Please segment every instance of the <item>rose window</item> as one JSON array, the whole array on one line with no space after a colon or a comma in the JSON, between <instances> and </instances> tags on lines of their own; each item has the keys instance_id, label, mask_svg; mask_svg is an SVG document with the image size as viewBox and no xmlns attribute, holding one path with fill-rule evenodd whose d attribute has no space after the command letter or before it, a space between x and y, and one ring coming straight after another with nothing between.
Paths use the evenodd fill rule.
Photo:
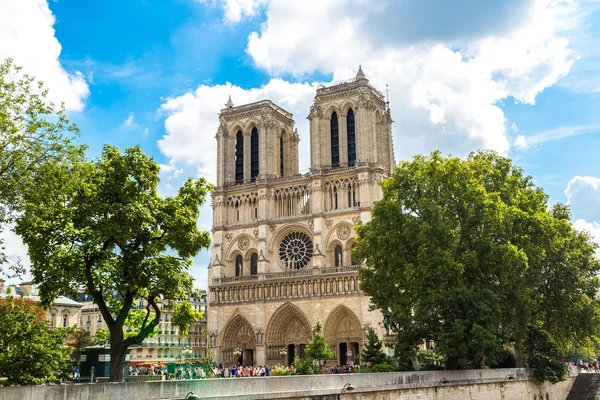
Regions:
<instances>
[{"instance_id":1,"label":"rose window","mask_svg":"<svg viewBox=\"0 0 600 400\"><path fill-rule=\"evenodd\" d=\"M307 234L300 232L292 232L286 236L282 241L279 248L279 257L284 269L301 269L307 266L313 254L313 242Z\"/></svg>"}]
</instances>

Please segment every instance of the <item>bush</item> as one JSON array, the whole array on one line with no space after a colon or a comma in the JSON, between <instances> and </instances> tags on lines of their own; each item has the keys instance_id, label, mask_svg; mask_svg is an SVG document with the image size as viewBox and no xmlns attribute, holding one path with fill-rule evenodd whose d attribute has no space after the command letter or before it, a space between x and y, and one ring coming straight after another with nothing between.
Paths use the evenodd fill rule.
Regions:
<instances>
[{"instance_id":1,"label":"bush","mask_svg":"<svg viewBox=\"0 0 600 400\"><path fill-rule=\"evenodd\" d=\"M508 349L503 349L497 358L496 363L492 365L492 368L512 368L516 367L517 363L516 357L512 350Z\"/></svg>"},{"instance_id":2,"label":"bush","mask_svg":"<svg viewBox=\"0 0 600 400\"><path fill-rule=\"evenodd\" d=\"M270 375L273 376L286 376L291 375L291 372L287 367L277 366L271 371Z\"/></svg>"},{"instance_id":3,"label":"bush","mask_svg":"<svg viewBox=\"0 0 600 400\"><path fill-rule=\"evenodd\" d=\"M444 370L444 357L440 354L432 350L417 350L417 360L420 366L420 370Z\"/></svg>"},{"instance_id":4,"label":"bush","mask_svg":"<svg viewBox=\"0 0 600 400\"><path fill-rule=\"evenodd\" d=\"M308 357L302 358L296 357L293 364L296 370L295 375L311 375L319 373L319 367L318 362L313 359Z\"/></svg>"},{"instance_id":5,"label":"bush","mask_svg":"<svg viewBox=\"0 0 600 400\"><path fill-rule=\"evenodd\" d=\"M371 372L377 373L386 372L395 372L396 370L393 366L386 362L382 364L377 364L373 366L372 365Z\"/></svg>"}]
</instances>

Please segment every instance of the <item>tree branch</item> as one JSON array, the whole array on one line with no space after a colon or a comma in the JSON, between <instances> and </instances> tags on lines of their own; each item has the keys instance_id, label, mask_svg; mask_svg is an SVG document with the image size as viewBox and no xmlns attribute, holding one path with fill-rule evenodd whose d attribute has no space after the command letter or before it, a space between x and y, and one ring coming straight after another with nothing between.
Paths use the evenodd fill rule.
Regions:
<instances>
[{"instance_id":1,"label":"tree branch","mask_svg":"<svg viewBox=\"0 0 600 400\"><path fill-rule=\"evenodd\" d=\"M160 309L157 304L155 300L156 296L151 294L148 298L148 302L152 307L154 309L155 315L154 319L135 336L125 339L123 343L126 348L132 345L142 343L145 338L150 334L159 323L160 315Z\"/></svg>"}]
</instances>

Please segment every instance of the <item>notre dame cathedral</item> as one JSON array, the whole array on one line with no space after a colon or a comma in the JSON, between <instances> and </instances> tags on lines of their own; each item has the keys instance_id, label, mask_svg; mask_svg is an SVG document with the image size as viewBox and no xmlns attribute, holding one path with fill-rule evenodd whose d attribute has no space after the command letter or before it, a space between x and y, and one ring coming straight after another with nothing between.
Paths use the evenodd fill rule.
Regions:
<instances>
[{"instance_id":1,"label":"notre dame cathedral","mask_svg":"<svg viewBox=\"0 0 600 400\"><path fill-rule=\"evenodd\" d=\"M212 237L213 241L209 275L210 304L208 317L209 345L217 362L249 365L290 364L296 356L302 356L314 325L320 319L324 334L335 355L328 364L359 364L367 327L373 327L382 338L381 312L369 310L369 299L359 289L359 260L352 260L351 252L356 236L354 226L358 221L367 222L371 217L371 207L382 195L379 181L393 173L394 162L390 112L383 95L372 87L360 68L354 80L318 89L308 117L310 124L310 172L300 175L298 161L298 135L292 114L268 100L234 107L231 97L219 115L220 124L217 134L217 186L212 195L213 217Z\"/></svg>"}]
</instances>

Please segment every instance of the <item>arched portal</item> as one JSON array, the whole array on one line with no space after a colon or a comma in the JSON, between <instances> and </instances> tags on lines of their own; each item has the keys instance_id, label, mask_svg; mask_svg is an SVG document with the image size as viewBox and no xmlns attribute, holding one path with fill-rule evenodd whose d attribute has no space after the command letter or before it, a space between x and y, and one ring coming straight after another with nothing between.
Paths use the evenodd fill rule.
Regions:
<instances>
[{"instance_id":1,"label":"arched portal","mask_svg":"<svg viewBox=\"0 0 600 400\"><path fill-rule=\"evenodd\" d=\"M303 357L304 348L311 336L311 326L305 314L296 306L290 303L285 303L272 316L268 324L266 332L267 356L267 362L272 364L283 363L289 364L293 362L292 355L296 356Z\"/></svg>"},{"instance_id":2,"label":"arched portal","mask_svg":"<svg viewBox=\"0 0 600 400\"><path fill-rule=\"evenodd\" d=\"M335 361L341 365L355 365L359 363L360 351L363 340L363 335L360 322L355 313L343 304L336 307L329 315L326 320L324 334L327 341L335 350Z\"/></svg>"},{"instance_id":3,"label":"arched portal","mask_svg":"<svg viewBox=\"0 0 600 400\"><path fill-rule=\"evenodd\" d=\"M256 346L255 333L250 323L241 315L237 314L228 322L224 329L221 344L221 349L222 355L221 360L227 365L233 364L248 365L253 365Z\"/></svg>"}]
</instances>

